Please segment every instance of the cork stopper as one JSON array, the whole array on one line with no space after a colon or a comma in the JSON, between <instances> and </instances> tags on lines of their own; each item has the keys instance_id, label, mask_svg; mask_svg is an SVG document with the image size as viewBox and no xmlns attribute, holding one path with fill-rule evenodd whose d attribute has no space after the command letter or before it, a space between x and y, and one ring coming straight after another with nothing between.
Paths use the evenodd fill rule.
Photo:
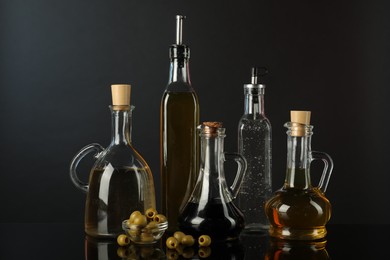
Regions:
<instances>
[{"instance_id":1,"label":"cork stopper","mask_svg":"<svg viewBox=\"0 0 390 260\"><path fill-rule=\"evenodd\" d=\"M292 111L290 112L291 122L291 136L305 136L306 134L306 130L307 126L310 126L310 121L311 111Z\"/></svg>"},{"instance_id":2,"label":"cork stopper","mask_svg":"<svg viewBox=\"0 0 390 260\"><path fill-rule=\"evenodd\" d=\"M222 122L204 122L202 123L203 129L203 134L206 136L210 137L214 137L218 135L219 133L219 131L222 127Z\"/></svg>"},{"instance_id":3,"label":"cork stopper","mask_svg":"<svg viewBox=\"0 0 390 260\"><path fill-rule=\"evenodd\" d=\"M290 112L291 122L293 123L297 123L305 125L310 125L310 121L311 111L292 111Z\"/></svg>"},{"instance_id":4,"label":"cork stopper","mask_svg":"<svg viewBox=\"0 0 390 260\"><path fill-rule=\"evenodd\" d=\"M112 99L113 110L129 110L130 106L131 85L127 84L115 84L111 85Z\"/></svg>"}]
</instances>

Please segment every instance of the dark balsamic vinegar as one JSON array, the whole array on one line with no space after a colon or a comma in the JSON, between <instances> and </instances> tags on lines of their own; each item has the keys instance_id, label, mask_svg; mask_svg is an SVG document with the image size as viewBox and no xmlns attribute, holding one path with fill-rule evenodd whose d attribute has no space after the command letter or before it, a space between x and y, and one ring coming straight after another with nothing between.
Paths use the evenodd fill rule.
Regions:
<instances>
[{"instance_id":1,"label":"dark balsamic vinegar","mask_svg":"<svg viewBox=\"0 0 390 260\"><path fill-rule=\"evenodd\" d=\"M206 205L202 206L197 203L189 202L180 216L179 221L179 227L184 233L193 235L195 237L206 234L210 236L214 241L229 240L237 239L241 231L244 227L244 218L242 214L232 202L226 203L217 202L213 201L209 201Z\"/></svg>"}]
</instances>

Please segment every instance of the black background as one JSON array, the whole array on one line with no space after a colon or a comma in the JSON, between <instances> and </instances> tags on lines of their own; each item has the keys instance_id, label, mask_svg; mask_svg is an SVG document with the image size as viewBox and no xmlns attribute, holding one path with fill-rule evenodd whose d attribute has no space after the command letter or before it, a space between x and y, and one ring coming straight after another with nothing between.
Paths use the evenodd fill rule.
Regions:
<instances>
[{"instance_id":1,"label":"black background","mask_svg":"<svg viewBox=\"0 0 390 260\"><path fill-rule=\"evenodd\" d=\"M226 128L226 151L236 151L238 121L243 112L243 84L249 82L251 65L267 66L271 73L263 80L267 84L265 109L273 127L273 189L281 187L284 179L286 156L286 136L283 124L289 120L289 111L293 109L311 110L314 129L312 149L330 153L336 165L326 194L334 207L331 223L344 224L372 223L389 224L390 215L388 191L389 175L389 137L387 127L390 120L388 99L390 74L390 3L385 1L191 1L111 0L78 1L38 0L33 1L1 0L0 5L0 132L1 155L0 192L0 222L83 222L85 196L71 184L68 171L70 160L85 145L94 142L107 146L110 139L110 85L114 83L132 83L132 102L135 106L133 125L133 144L148 162L154 174L158 195L159 191L159 115L161 97L167 83L169 66L168 47L175 40L175 14L185 14L188 18L184 24L184 40L191 48L191 78L200 100L202 121L223 121ZM312 174L315 183L321 172L320 165L315 165ZM228 166L225 173L231 178L235 168ZM90 166L85 161L85 181Z\"/></svg>"}]
</instances>

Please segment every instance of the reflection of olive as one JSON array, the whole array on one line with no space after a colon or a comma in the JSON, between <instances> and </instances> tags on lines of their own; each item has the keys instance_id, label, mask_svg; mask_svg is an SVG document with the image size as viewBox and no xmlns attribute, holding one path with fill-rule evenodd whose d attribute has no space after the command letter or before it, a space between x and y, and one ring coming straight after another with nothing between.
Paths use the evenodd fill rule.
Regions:
<instances>
[{"instance_id":1,"label":"reflection of olive","mask_svg":"<svg viewBox=\"0 0 390 260\"><path fill-rule=\"evenodd\" d=\"M193 237L190 235L186 235L182 238L181 243L186 246L190 246L194 245L195 241Z\"/></svg>"},{"instance_id":2,"label":"reflection of olive","mask_svg":"<svg viewBox=\"0 0 390 260\"><path fill-rule=\"evenodd\" d=\"M146 217L150 220L153 220L154 216L158 214L157 210L153 208L150 208L146 210L145 213Z\"/></svg>"},{"instance_id":3,"label":"reflection of olive","mask_svg":"<svg viewBox=\"0 0 390 260\"><path fill-rule=\"evenodd\" d=\"M166 217L165 216L161 214L158 214L154 216L153 220L157 222L158 223L163 223L167 221Z\"/></svg>"},{"instance_id":4,"label":"reflection of olive","mask_svg":"<svg viewBox=\"0 0 390 260\"><path fill-rule=\"evenodd\" d=\"M127 247L120 247L117 249L117 253L118 257L122 258L126 258L129 254L129 250L128 252Z\"/></svg>"},{"instance_id":5,"label":"reflection of olive","mask_svg":"<svg viewBox=\"0 0 390 260\"><path fill-rule=\"evenodd\" d=\"M136 216L142 215L143 214L139 211L135 211L132 213L131 214L129 218L129 223L132 224L133 224L134 220Z\"/></svg>"},{"instance_id":6,"label":"reflection of olive","mask_svg":"<svg viewBox=\"0 0 390 260\"><path fill-rule=\"evenodd\" d=\"M117 243L121 246L125 246L129 244L130 242L130 240L127 235L123 234L122 234L118 236L117 239Z\"/></svg>"},{"instance_id":7,"label":"reflection of olive","mask_svg":"<svg viewBox=\"0 0 390 260\"><path fill-rule=\"evenodd\" d=\"M166 258L169 260L175 260L179 258L179 255L177 251L176 250L168 249L166 253Z\"/></svg>"},{"instance_id":8,"label":"reflection of olive","mask_svg":"<svg viewBox=\"0 0 390 260\"><path fill-rule=\"evenodd\" d=\"M141 257L144 258L151 257L149 256L153 255L154 252L154 248L152 247L142 247L141 250Z\"/></svg>"},{"instance_id":9,"label":"reflection of olive","mask_svg":"<svg viewBox=\"0 0 390 260\"><path fill-rule=\"evenodd\" d=\"M211 240L210 236L206 235L201 235L198 239L198 244L201 246L207 247L208 246L211 244Z\"/></svg>"},{"instance_id":10,"label":"reflection of olive","mask_svg":"<svg viewBox=\"0 0 390 260\"><path fill-rule=\"evenodd\" d=\"M185 246L179 243L177 247L175 248L179 255L182 255L184 251Z\"/></svg>"},{"instance_id":11,"label":"reflection of olive","mask_svg":"<svg viewBox=\"0 0 390 260\"><path fill-rule=\"evenodd\" d=\"M177 232L174 232L173 236L177 239L179 243L181 243L182 239L185 235L184 233L180 231L175 231Z\"/></svg>"},{"instance_id":12,"label":"reflection of olive","mask_svg":"<svg viewBox=\"0 0 390 260\"><path fill-rule=\"evenodd\" d=\"M179 244L176 238L173 237L169 237L166 241L166 246L170 249L175 249L178 245Z\"/></svg>"},{"instance_id":13,"label":"reflection of olive","mask_svg":"<svg viewBox=\"0 0 390 260\"><path fill-rule=\"evenodd\" d=\"M209 247L200 247L198 251L198 253L199 257L204 258L206 258L210 256L211 254L211 248Z\"/></svg>"},{"instance_id":14,"label":"reflection of olive","mask_svg":"<svg viewBox=\"0 0 390 260\"><path fill-rule=\"evenodd\" d=\"M194 255L194 249L191 247L187 247L185 248L184 249L182 255L182 257L187 258L192 258Z\"/></svg>"}]
</instances>

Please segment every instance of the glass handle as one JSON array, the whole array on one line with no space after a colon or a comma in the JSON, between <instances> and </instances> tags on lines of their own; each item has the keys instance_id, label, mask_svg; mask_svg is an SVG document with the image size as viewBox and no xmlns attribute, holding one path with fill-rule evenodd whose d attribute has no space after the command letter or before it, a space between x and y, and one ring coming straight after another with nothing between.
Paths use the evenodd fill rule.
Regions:
<instances>
[{"instance_id":1,"label":"glass handle","mask_svg":"<svg viewBox=\"0 0 390 260\"><path fill-rule=\"evenodd\" d=\"M334 166L332 158L326 153L322 152L314 151L311 152L312 156L312 161L315 160L322 160L324 164L324 169L321 178L317 187L325 193L327 188L332 171Z\"/></svg>"},{"instance_id":2,"label":"glass handle","mask_svg":"<svg viewBox=\"0 0 390 260\"><path fill-rule=\"evenodd\" d=\"M81 181L78 177L76 169L80 161L88 154L94 152L95 154L94 158L95 157L96 159L99 155L104 149L100 144L94 143L86 146L82 148L79 152L72 160L70 166L70 177L74 185L78 188L84 192L88 192L88 183L85 183Z\"/></svg>"},{"instance_id":3,"label":"glass handle","mask_svg":"<svg viewBox=\"0 0 390 260\"><path fill-rule=\"evenodd\" d=\"M247 167L247 163L245 159L242 155L235 153L225 153L225 160L234 160L238 165L238 167L236 175L232 185L230 188L232 192L233 198L235 199L238 194L238 192L242 183L243 178L245 174Z\"/></svg>"}]
</instances>

